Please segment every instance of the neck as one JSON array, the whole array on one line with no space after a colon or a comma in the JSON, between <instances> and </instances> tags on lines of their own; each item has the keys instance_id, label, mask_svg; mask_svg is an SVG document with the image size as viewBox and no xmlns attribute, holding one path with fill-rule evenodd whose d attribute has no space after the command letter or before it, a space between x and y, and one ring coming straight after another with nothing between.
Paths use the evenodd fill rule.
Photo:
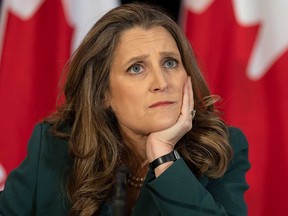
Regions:
<instances>
[{"instance_id":1,"label":"neck","mask_svg":"<svg viewBox=\"0 0 288 216\"><path fill-rule=\"evenodd\" d=\"M123 141L129 149L131 149L135 151L137 155L144 164L142 167L147 163L146 148L146 144L147 136L139 135L134 134L136 133L129 132L131 133L127 132L121 131L121 133Z\"/></svg>"},{"instance_id":2,"label":"neck","mask_svg":"<svg viewBox=\"0 0 288 216\"><path fill-rule=\"evenodd\" d=\"M144 179L147 173L148 169L148 160L146 154L146 142L147 136L128 136L127 133L122 133L122 137L123 141L128 148L122 155L122 161L129 167L130 175L130 179Z\"/></svg>"}]
</instances>

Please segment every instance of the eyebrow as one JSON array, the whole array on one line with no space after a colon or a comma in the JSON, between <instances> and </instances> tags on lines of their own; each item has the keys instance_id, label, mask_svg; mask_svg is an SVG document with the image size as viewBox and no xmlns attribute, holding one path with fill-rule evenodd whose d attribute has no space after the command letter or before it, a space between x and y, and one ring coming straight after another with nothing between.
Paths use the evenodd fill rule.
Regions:
<instances>
[{"instance_id":1,"label":"eyebrow","mask_svg":"<svg viewBox=\"0 0 288 216\"><path fill-rule=\"evenodd\" d=\"M181 56L179 52L177 53L176 53L172 51L162 51L164 52L160 52L161 56L167 56L165 57L170 56L171 56L175 58L179 57L180 59Z\"/></svg>"},{"instance_id":2,"label":"eyebrow","mask_svg":"<svg viewBox=\"0 0 288 216\"><path fill-rule=\"evenodd\" d=\"M126 62L125 65L129 65L134 62L141 61L149 56L150 55L143 54L145 55L141 55L129 58ZM181 58L180 54L172 51L163 51L159 53L161 54L160 55L164 57L166 57L170 56L176 58Z\"/></svg>"},{"instance_id":3,"label":"eyebrow","mask_svg":"<svg viewBox=\"0 0 288 216\"><path fill-rule=\"evenodd\" d=\"M146 55L141 55L129 58L126 62L125 65L129 65L133 62L141 61L149 56L145 54Z\"/></svg>"}]
</instances>

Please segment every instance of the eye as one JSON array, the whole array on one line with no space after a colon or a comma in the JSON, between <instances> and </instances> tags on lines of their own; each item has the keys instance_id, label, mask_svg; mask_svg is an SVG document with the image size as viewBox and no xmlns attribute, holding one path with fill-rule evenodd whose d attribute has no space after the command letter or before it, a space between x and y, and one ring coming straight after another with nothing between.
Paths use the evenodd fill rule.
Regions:
<instances>
[{"instance_id":1,"label":"eye","mask_svg":"<svg viewBox=\"0 0 288 216\"><path fill-rule=\"evenodd\" d=\"M178 61L174 59L167 59L164 63L163 67L164 65L164 67L169 69L177 67L178 63Z\"/></svg>"},{"instance_id":2,"label":"eye","mask_svg":"<svg viewBox=\"0 0 288 216\"><path fill-rule=\"evenodd\" d=\"M133 64L133 65L129 67L127 71L129 71L127 72L134 75L142 73L144 69L140 64Z\"/></svg>"}]
</instances>

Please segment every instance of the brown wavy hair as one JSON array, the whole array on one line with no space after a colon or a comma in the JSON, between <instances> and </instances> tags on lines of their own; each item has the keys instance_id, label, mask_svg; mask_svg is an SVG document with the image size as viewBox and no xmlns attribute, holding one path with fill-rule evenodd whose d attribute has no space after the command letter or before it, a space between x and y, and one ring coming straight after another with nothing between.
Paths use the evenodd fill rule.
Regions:
<instances>
[{"instance_id":1,"label":"brown wavy hair","mask_svg":"<svg viewBox=\"0 0 288 216\"><path fill-rule=\"evenodd\" d=\"M190 168L196 176L205 175L211 178L217 178L224 174L232 154L228 139L228 130L214 105L218 98L211 95L206 83L200 71L191 47L185 36L177 24L167 15L156 8L142 4L125 4L106 13L90 30L67 64L66 70L67 76L64 91L65 101L55 114L48 119L55 134L62 137L67 136L72 160L71 169L68 180L67 190L71 205L70 215L91 215L99 213L101 204L111 198L115 177L115 171L119 156L124 149L130 153L128 157L132 160L136 158L135 150L121 142L121 138L118 128L117 120L111 111L105 107L103 100L105 92L109 86L109 73L112 60L118 56L112 56L123 32L134 27L140 27L144 29L149 29L160 26L164 28L172 35L176 42L181 55L182 61L188 75L191 76L195 105L197 112L193 124L193 128L177 143L176 147ZM65 134L62 129L62 125L68 125L70 129Z\"/></svg>"}]
</instances>

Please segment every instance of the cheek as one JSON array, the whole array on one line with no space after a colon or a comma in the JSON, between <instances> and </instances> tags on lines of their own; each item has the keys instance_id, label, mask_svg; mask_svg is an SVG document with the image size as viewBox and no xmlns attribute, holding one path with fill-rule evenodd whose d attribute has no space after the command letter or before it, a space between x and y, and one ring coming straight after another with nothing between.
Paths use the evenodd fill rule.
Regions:
<instances>
[{"instance_id":1,"label":"cheek","mask_svg":"<svg viewBox=\"0 0 288 216\"><path fill-rule=\"evenodd\" d=\"M110 100L110 104L112 109L115 113L116 114L123 116L134 113L137 108L139 105L139 98L141 98L141 96L131 89L127 89L120 88L116 89L112 92Z\"/></svg>"},{"instance_id":2,"label":"cheek","mask_svg":"<svg viewBox=\"0 0 288 216\"><path fill-rule=\"evenodd\" d=\"M183 92L184 86L187 80L188 75L187 74L185 71L180 75L179 76L177 80L174 81L176 81L175 85L176 85L178 90L181 94L182 96Z\"/></svg>"}]
</instances>

